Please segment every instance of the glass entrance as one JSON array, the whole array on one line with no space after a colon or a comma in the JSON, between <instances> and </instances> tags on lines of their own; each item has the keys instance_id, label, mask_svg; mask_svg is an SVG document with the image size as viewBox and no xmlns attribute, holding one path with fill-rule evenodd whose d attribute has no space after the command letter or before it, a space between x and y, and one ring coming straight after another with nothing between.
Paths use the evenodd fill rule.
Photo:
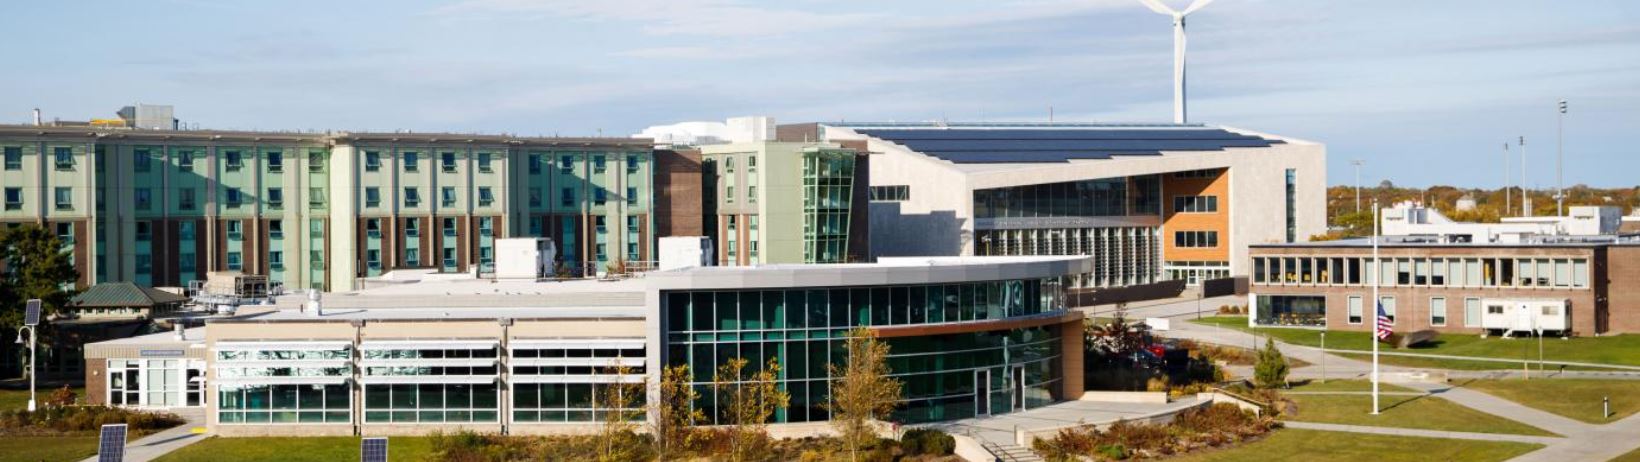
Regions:
<instances>
[{"instance_id":1,"label":"glass entrance","mask_svg":"<svg viewBox=\"0 0 1640 462\"><path fill-rule=\"evenodd\" d=\"M146 360L107 360L107 393L105 402L112 406L166 408L188 406L201 406L205 404L204 362L199 360L177 359L150 359Z\"/></svg>"},{"instance_id":2,"label":"glass entrance","mask_svg":"<svg viewBox=\"0 0 1640 462\"><path fill-rule=\"evenodd\" d=\"M981 369L974 372L975 396L975 415L980 416L991 415L990 395L991 397L990 376L990 371L985 369Z\"/></svg>"}]
</instances>

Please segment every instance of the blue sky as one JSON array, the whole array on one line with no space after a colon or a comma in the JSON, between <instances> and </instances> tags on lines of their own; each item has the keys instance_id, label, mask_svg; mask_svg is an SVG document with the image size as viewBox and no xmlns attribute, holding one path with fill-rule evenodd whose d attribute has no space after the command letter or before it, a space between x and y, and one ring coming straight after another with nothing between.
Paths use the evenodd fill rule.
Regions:
<instances>
[{"instance_id":1,"label":"blue sky","mask_svg":"<svg viewBox=\"0 0 1640 462\"><path fill-rule=\"evenodd\" d=\"M1162 121L1170 119L1171 39L1168 20L1131 0L956 0L834 1L679 0L249 1L173 0L169 1L7 2L0 10L6 66L0 67L0 123L26 122L33 106L64 120L107 116L122 105L141 102L177 105L178 118L210 128L472 131L551 135L629 134L649 125L762 113L786 122L825 120L1045 120L1051 105L1060 121ZM1566 182L1618 187L1640 185L1640 147L1624 136L1640 128L1640 2L1220 0L1190 17L1191 119L1325 142L1329 150L1329 183L1353 182L1350 159L1364 159L1363 181L1496 187L1502 181L1501 144L1526 135L1532 186L1552 187L1556 99L1571 100L1566 132Z\"/></svg>"}]
</instances>

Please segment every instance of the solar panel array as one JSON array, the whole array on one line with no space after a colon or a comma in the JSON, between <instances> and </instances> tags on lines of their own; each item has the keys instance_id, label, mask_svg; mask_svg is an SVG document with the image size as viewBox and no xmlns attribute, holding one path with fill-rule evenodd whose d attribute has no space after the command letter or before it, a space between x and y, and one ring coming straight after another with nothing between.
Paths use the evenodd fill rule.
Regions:
<instances>
[{"instance_id":1,"label":"solar panel array","mask_svg":"<svg viewBox=\"0 0 1640 462\"><path fill-rule=\"evenodd\" d=\"M24 325L31 326L37 326L41 317L41 301L38 299L32 299L27 301L26 306Z\"/></svg>"},{"instance_id":2,"label":"solar panel array","mask_svg":"<svg viewBox=\"0 0 1640 462\"><path fill-rule=\"evenodd\" d=\"M1283 141L1230 132L1222 128L1201 128L1061 129L966 129L958 128L936 129L855 129L861 134L900 144L911 150L956 163L1030 163L1063 162L1075 159L1107 159L1117 156L1156 156L1165 151L1215 151L1240 147L1268 147Z\"/></svg>"},{"instance_id":3,"label":"solar panel array","mask_svg":"<svg viewBox=\"0 0 1640 462\"><path fill-rule=\"evenodd\" d=\"M101 427L97 462L123 462L127 435L127 424L108 424Z\"/></svg>"},{"instance_id":4,"label":"solar panel array","mask_svg":"<svg viewBox=\"0 0 1640 462\"><path fill-rule=\"evenodd\" d=\"M361 439L361 462L386 462L388 451L388 439L384 437L372 437Z\"/></svg>"}]
</instances>

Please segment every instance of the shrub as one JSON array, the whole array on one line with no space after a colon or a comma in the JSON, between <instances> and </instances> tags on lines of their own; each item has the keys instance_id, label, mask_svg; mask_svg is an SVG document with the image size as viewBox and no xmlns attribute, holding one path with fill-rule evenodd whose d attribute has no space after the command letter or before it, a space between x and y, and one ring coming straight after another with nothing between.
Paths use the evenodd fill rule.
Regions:
<instances>
[{"instance_id":1,"label":"shrub","mask_svg":"<svg viewBox=\"0 0 1640 462\"><path fill-rule=\"evenodd\" d=\"M78 398L77 394L65 384L64 386L52 392L46 399L44 404L49 407L61 407L70 406L76 403Z\"/></svg>"},{"instance_id":2,"label":"shrub","mask_svg":"<svg viewBox=\"0 0 1640 462\"><path fill-rule=\"evenodd\" d=\"M1265 348L1259 351L1254 373L1257 386L1263 388L1272 388L1285 385L1289 369L1286 359L1277 348L1272 338L1267 338L1267 343Z\"/></svg>"},{"instance_id":3,"label":"shrub","mask_svg":"<svg viewBox=\"0 0 1640 462\"><path fill-rule=\"evenodd\" d=\"M951 435L936 429L913 429L905 432L901 439L901 449L907 456L924 455L942 456L953 454L955 446L955 439Z\"/></svg>"},{"instance_id":4,"label":"shrub","mask_svg":"<svg viewBox=\"0 0 1640 462\"><path fill-rule=\"evenodd\" d=\"M1118 421L1102 431L1093 426L1085 426L1063 429L1052 438L1038 439L1033 444L1033 449L1046 460L1065 461L1086 459L1105 460L1144 459L1184 453L1196 448L1220 446L1228 443L1245 441L1264 435L1277 425L1272 419L1259 417L1244 411L1234 405L1221 403L1207 407L1187 410L1176 416L1170 424L1162 425Z\"/></svg>"},{"instance_id":5,"label":"shrub","mask_svg":"<svg viewBox=\"0 0 1640 462\"><path fill-rule=\"evenodd\" d=\"M174 414L100 406L49 406L33 412L22 410L0 411L0 435L36 435L96 432L102 425L124 423L134 432L144 432L173 427L185 423L182 418Z\"/></svg>"}]
</instances>

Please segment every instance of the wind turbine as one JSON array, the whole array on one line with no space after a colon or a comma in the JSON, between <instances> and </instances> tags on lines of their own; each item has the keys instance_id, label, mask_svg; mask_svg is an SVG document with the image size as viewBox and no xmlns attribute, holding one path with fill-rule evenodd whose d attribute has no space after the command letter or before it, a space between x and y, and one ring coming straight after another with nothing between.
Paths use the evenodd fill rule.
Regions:
<instances>
[{"instance_id":1,"label":"wind turbine","mask_svg":"<svg viewBox=\"0 0 1640 462\"><path fill-rule=\"evenodd\" d=\"M1214 0L1195 0L1183 10L1175 10L1164 4L1159 0L1139 0L1146 6L1157 13L1173 17L1174 50L1174 123L1179 124L1187 123L1185 94L1186 90L1185 83L1186 77L1186 44L1185 21L1186 16L1204 7Z\"/></svg>"}]
</instances>

